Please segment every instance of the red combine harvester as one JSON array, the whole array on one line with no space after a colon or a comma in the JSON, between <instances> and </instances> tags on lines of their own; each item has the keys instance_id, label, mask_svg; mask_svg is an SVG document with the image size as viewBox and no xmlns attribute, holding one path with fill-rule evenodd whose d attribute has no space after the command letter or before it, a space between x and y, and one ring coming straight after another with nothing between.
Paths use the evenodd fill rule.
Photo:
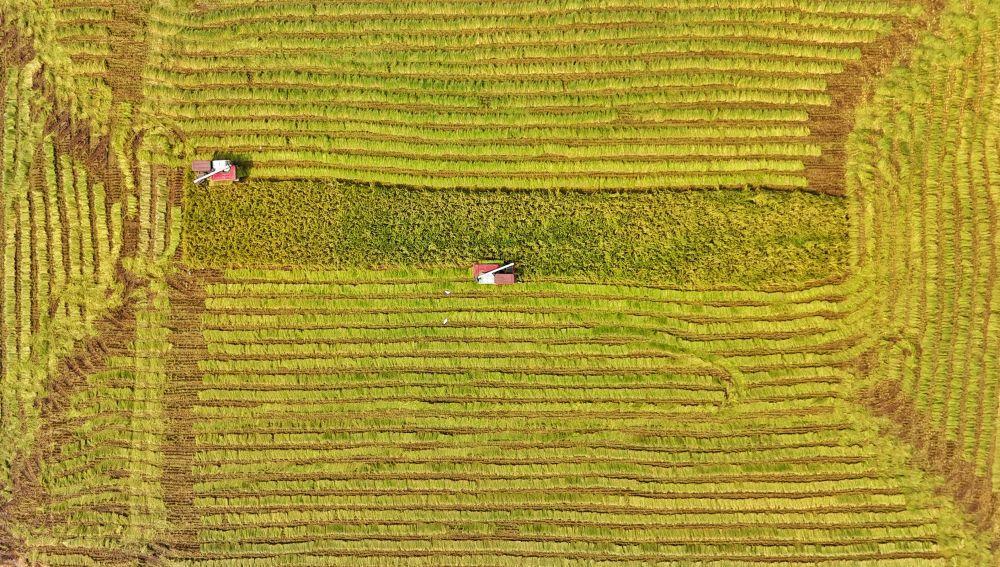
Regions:
<instances>
[{"instance_id":1,"label":"red combine harvester","mask_svg":"<svg viewBox=\"0 0 1000 567\"><path fill-rule=\"evenodd\" d=\"M514 267L514 263L508 263L504 265L497 263L478 263L473 265L472 271L474 279L478 284L493 285L508 285L516 283L516 275Z\"/></svg>"},{"instance_id":2,"label":"red combine harvester","mask_svg":"<svg viewBox=\"0 0 1000 567\"><path fill-rule=\"evenodd\" d=\"M192 162L192 171L203 174L194 180L194 184L199 184L207 179L212 183L229 183L239 181L237 174L237 166L228 160L197 160Z\"/></svg>"}]
</instances>

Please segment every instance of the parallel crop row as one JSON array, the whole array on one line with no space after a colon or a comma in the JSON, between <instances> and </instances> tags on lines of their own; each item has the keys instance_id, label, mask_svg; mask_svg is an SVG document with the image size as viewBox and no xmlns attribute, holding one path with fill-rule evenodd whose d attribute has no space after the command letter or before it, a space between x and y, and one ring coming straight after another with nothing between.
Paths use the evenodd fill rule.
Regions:
<instances>
[{"instance_id":1,"label":"parallel crop row","mask_svg":"<svg viewBox=\"0 0 1000 567\"><path fill-rule=\"evenodd\" d=\"M149 542L158 541L166 530L165 487L163 478L165 417L162 398L167 382L166 354L169 347L165 323L170 309L161 283L153 296L136 303L135 330L104 338L109 354L106 362L86 375L86 384L70 397L66 411L59 420L48 424L44 461L40 481L48 496L40 516L46 518L44 525L18 527L32 549L46 565L92 565L134 560L146 551Z\"/></svg>"},{"instance_id":2,"label":"parallel crop row","mask_svg":"<svg viewBox=\"0 0 1000 567\"><path fill-rule=\"evenodd\" d=\"M35 399L43 392L46 379L56 368L56 363L72 349L74 341L91 333L94 322L114 299L107 294L112 284L114 266L121 249L122 216L120 206L108 200L101 177L71 157L55 134L43 134L48 111L39 101L32 82L38 67L37 59L20 68L7 67L2 74L0 150L3 156L0 184L3 202L0 217L0 242L4 251L0 261L0 344L3 354L0 363L0 401L0 493L9 489L7 473L12 462L31 448L38 425Z\"/></svg>"},{"instance_id":3,"label":"parallel crop row","mask_svg":"<svg viewBox=\"0 0 1000 567\"><path fill-rule=\"evenodd\" d=\"M998 392L1000 385L1000 282L997 278L1000 228L996 225L1000 195L1000 140L994 127L1000 108L997 77L1000 70L1000 12L993 3L979 2L970 14L964 9L948 13L940 30L916 51L909 68L893 72L862 119L852 142L858 157L849 179L854 195L859 258L882 297L874 316L886 342L877 359L872 403L906 423L906 434L924 450L929 464L953 476L956 491L983 511L991 508L1000 487L1000 454L997 450Z\"/></svg>"},{"instance_id":4,"label":"parallel crop row","mask_svg":"<svg viewBox=\"0 0 1000 567\"><path fill-rule=\"evenodd\" d=\"M795 292L683 292L619 286L533 282L506 289L476 286L460 271L310 272L240 270L206 286L205 312L200 322L207 349L195 405L194 506L198 514L197 551L178 557L199 565L234 563L343 565L448 563L457 565L633 563L711 561L726 565L824 561L857 564L942 565L956 557L937 521L949 506L928 495L919 478L899 473L894 448L869 442L875 430L864 418L852 417L839 397L846 374L835 366L855 355L840 330L867 297L848 284L817 287Z\"/></svg>"},{"instance_id":5,"label":"parallel crop row","mask_svg":"<svg viewBox=\"0 0 1000 567\"><path fill-rule=\"evenodd\" d=\"M809 121L834 103L828 80L861 58L861 48L888 36L896 25L920 14L916 7L893 3L875 11L850 2L824 3L823 8L797 1L761 7L735 1L684 4L678 7L516 3L431 3L373 4L368 2L253 4L227 2L193 3L182 0L158 6L151 15L150 34L155 62L145 73L148 111L176 124L199 153L228 152L252 163L255 177L267 179L339 179L444 188L554 188L607 189L743 187L747 185L838 192L836 186L811 186L804 170L836 140L818 140ZM775 131L774 124L758 122L796 114L799 128ZM701 137L680 131L701 126ZM620 143L594 143L618 138Z\"/></svg>"}]
</instances>

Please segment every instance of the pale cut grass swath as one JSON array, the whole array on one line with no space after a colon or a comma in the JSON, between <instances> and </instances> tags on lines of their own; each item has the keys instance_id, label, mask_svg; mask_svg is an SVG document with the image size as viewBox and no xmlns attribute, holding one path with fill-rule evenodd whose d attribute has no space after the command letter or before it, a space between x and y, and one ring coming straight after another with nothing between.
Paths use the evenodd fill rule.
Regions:
<instances>
[{"instance_id":1,"label":"pale cut grass swath","mask_svg":"<svg viewBox=\"0 0 1000 567\"><path fill-rule=\"evenodd\" d=\"M92 333L95 321L118 300L113 293L113 260L121 253L121 205L107 203L103 182L90 176L85 166L60 150L53 134L44 134L43 125L50 110L36 98L33 82L40 65L36 59L21 67L5 67L2 102L4 127L2 132L3 166L1 180L3 188L2 235L4 250L0 265L0 343L3 347L2 387L0 391L0 493L10 494L10 463L31 451L39 425L36 400L45 390L46 382L59 360L69 354L76 341Z\"/></svg>"}]
</instances>

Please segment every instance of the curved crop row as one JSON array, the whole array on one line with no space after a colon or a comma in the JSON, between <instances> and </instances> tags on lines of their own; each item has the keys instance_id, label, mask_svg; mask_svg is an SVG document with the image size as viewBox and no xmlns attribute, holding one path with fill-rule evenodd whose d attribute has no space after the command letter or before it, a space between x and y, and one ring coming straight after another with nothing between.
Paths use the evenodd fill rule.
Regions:
<instances>
[{"instance_id":1,"label":"curved crop row","mask_svg":"<svg viewBox=\"0 0 1000 567\"><path fill-rule=\"evenodd\" d=\"M94 323L116 299L112 294L115 264L122 248L123 217L120 205L109 200L101 175L74 158L59 136L49 130L50 109L38 98L34 82L40 63L34 60L21 67L4 67L1 74L3 90L0 100L3 114L0 148L4 157L0 183L3 197L0 234L4 252L0 262L0 341L3 347L0 433L0 493L9 490L9 472L15 461L30 451L39 424L35 400L43 393L47 379L60 359L68 354L77 340L92 333Z\"/></svg>"},{"instance_id":2,"label":"curved crop row","mask_svg":"<svg viewBox=\"0 0 1000 567\"><path fill-rule=\"evenodd\" d=\"M754 186L838 193L839 186L804 171L837 141L812 132L836 101L829 81L860 61L863 51L921 14L914 5L894 4L878 10L859 8L856 3L825 4L821 10L802 1L751 10L745 3L729 1L678 7L540 6L530 3L469 3L458 13L455 4L387 4L352 2L323 5L284 3L278 6L220 2L200 4L179 0L159 5L151 14L150 30L155 62L146 73L147 110L179 128L197 154L226 151L238 156L261 179L321 178L441 188L678 189ZM808 128L769 146L716 129L701 143L663 129L659 115L692 110L712 111L706 126L725 126L717 113L794 112L810 116ZM484 120L492 124L478 129L482 150L470 156L461 135L428 126ZM620 128L641 132L642 143L581 147L574 144L579 137L617 136ZM352 123L335 134L326 129L278 127L292 119L308 124L318 115L341 115ZM527 130L523 126L544 120L558 128L581 123L581 113L604 114L577 135ZM372 121L372 114L401 116L398 124ZM723 163L705 154L724 150L726 156L742 156ZM238 132L218 120L223 117L244 121Z\"/></svg>"},{"instance_id":3,"label":"curved crop row","mask_svg":"<svg viewBox=\"0 0 1000 567\"><path fill-rule=\"evenodd\" d=\"M970 506L983 524L988 526L1000 484L1000 454L997 450L1000 373L1000 305L998 204L1000 200L1000 141L995 128L1000 112L997 77L1000 70L1000 11L990 2L976 2L972 11L956 8L946 14L938 31L919 46L909 67L892 72L859 118L859 127L850 140L856 156L848 179L853 199L858 261L864 276L881 299L872 315L881 342L868 360L872 382L866 396L873 408L896 418L903 434L920 448L928 466L949 475L959 499Z\"/></svg>"}]
</instances>

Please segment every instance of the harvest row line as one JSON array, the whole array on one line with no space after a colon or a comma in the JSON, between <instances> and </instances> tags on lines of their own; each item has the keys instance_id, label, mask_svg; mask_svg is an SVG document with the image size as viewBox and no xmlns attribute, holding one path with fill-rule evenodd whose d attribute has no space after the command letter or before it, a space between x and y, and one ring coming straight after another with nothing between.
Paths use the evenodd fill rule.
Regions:
<instances>
[{"instance_id":1,"label":"harvest row line","mask_svg":"<svg viewBox=\"0 0 1000 567\"><path fill-rule=\"evenodd\" d=\"M82 164L73 160L43 128L50 110L38 100L34 82L41 63L34 59L22 67L4 66L0 75L0 106L3 128L0 134L2 205L0 215L0 319L0 370L0 459L6 464L0 468L0 495L10 487L7 467L31 450L38 428L38 406L34 403L58 360L70 352L75 339L87 332L109 301L105 292L110 281L114 261L121 246L120 230L122 223L120 206L107 202L103 183Z\"/></svg>"},{"instance_id":2,"label":"harvest row line","mask_svg":"<svg viewBox=\"0 0 1000 567\"><path fill-rule=\"evenodd\" d=\"M402 293L464 289L484 293L505 294L504 287L488 291L469 282L469 273L459 269L424 270L397 268L382 272L362 269L328 271L318 270L302 270L230 269L225 271L225 281L206 285L212 295L224 295L230 290L241 295L252 294L255 287L259 291L258 295L285 294L301 290L305 293L329 290L344 293L352 291L388 293L399 289ZM851 279L842 283L808 285L798 289L775 292L734 289L719 290L658 288L651 281L643 285L626 285L577 281L564 282L542 277L535 279L544 293L572 297L576 295L607 294L625 299L637 298L672 302L679 305L715 307L765 307L771 305L786 306L820 301L840 303L864 288L863 284ZM533 290L518 288L515 294L526 293L531 294ZM457 289L455 284L466 284Z\"/></svg>"},{"instance_id":3,"label":"harvest row line","mask_svg":"<svg viewBox=\"0 0 1000 567\"><path fill-rule=\"evenodd\" d=\"M629 90L603 94L549 93L526 96L511 95L483 97L472 95L444 95L426 91L383 91L361 88L305 88L299 84L209 83L202 82L201 86L187 89L177 85L162 83L150 88L150 97L167 106L159 112L169 114L171 107L186 104L265 104L304 107L314 105L333 105L358 111L371 110L398 110L441 113L502 114L538 112L578 113L582 111L603 111L614 106L619 113L661 109L672 110L680 106L757 106L783 108L830 106L832 102L830 95L814 91L774 90L752 86L710 84L698 89L652 89L648 92Z\"/></svg>"},{"instance_id":4,"label":"harvest row line","mask_svg":"<svg viewBox=\"0 0 1000 567\"><path fill-rule=\"evenodd\" d=\"M657 86L687 86L694 88L715 82L780 87L792 90L824 90L826 76L841 73L844 68L843 63L783 58L779 56L731 56L718 53L707 56L668 53L635 57L594 58L585 62L559 59L515 61L471 61L450 63L439 59L393 63L390 72L368 64L360 57L340 62L329 62L330 57L308 54L258 55L227 58L223 61L205 54L188 58L174 58L168 68L149 72L149 78L191 86L197 84L192 76L210 69L228 82L246 81L245 70L240 77L240 63L255 66L254 83L285 82L306 84L309 77L330 85L370 86L382 90L425 89L429 92L446 93L467 92L453 86L474 81L484 94L533 93L537 94L571 88L575 92L617 89L625 90L634 81L637 88ZM287 64L296 64L295 71L290 71ZM690 85L680 79L690 79Z\"/></svg>"},{"instance_id":5,"label":"harvest row line","mask_svg":"<svg viewBox=\"0 0 1000 567\"><path fill-rule=\"evenodd\" d=\"M854 184L863 184L873 215L859 215L870 241L859 243L861 256L885 290L875 314L884 328L893 330L902 340L882 354L888 361L872 377L901 390L903 396L894 402L918 414L921 425L911 433L919 446L950 444L955 450L942 460L965 461L980 483L991 486L994 498L1000 484L1000 457L996 450L997 394L1000 383L999 322L991 315L1000 300L1000 285L996 277L997 196L993 176L1000 168L1000 154L996 134L984 125L997 109L999 49L995 39L1000 16L994 5L976 7L977 19L948 23L934 39L953 45L952 57L938 58L936 44L927 43L916 52L911 69L897 73L888 86L891 97L883 95L862 119L855 145L866 163L887 164L874 169L855 166ZM889 224L885 219L897 218L903 222Z\"/></svg>"},{"instance_id":6,"label":"harvest row line","mask_svg":"<svg viewBox=\"0 0 1000 567\"><path fill-rule=\"evenodd\" d=\"M363 3L340 3L315 6L307 4L287 4L266 8L241 6L226 9L223 5L215 5L212 10L197 14L203 25L271 19L279 21L302 20L326 22L363 20L367 23L398 22L398 25L386 25L389 30L425 29L429 22L456 24L448 29L457 33L483 25L524 25L547 28L560 24L585 24L636 22L666 24L681 23L758 22L762 24L794 25L814 29L887 31L891 23L887 18L863 17L848 13L811 14L807 12L761 7L753 9L724 6L679 7L651 6L578 6L570 8L547 5L527 9L522 5L497 4L487 5L469 2L459 11L442 9L442 5L425 5L401 4L390 9L375 9ZM897 14L888 13L880 15L893 16Z\"/></svg>"},{"instance_id":7,"label":"harvest row line","mask_svg":"<svg viewBox=\"0 0 1000 567\"><path fill-rule=\"evenodd\" d=\"M655 59L666 57L697 57L706 61L711 59L697 54L712 54L735 64L740 57L752 61L761 58L780 58L789 65L789 70L799 68L799 63L836 74L843 70L843 63L858 60L861 55L860 48L780 40L759 41L743 39L658 38L647 38L641 41L631 38L569 42L540 39L511 43L494 42L460 46L383 45L381 59L363 46L334 44L321 38L284 38L280 43L268 38L258 38L256 42L234 47L229 53L239 60L248 57L265 64L273 54L278 52L293 58L297 56L315 56L305 60L314 62L328 60L339 55L350 55L352 61L367 62L384 61L384 56L392 56L396 63L434 62L442 66L465 61L473 67L490 63L500 65L545 65L549 63L591 63ZM220 54L221 48L205 42L172 46L171 59L194 67L200 57L211 58Z\"/></svg>"},{"instance_id":8,"label":"harvest row line","mask_svg":"<svg viewBox=\"0 0 1000 567\"><path fill-rule=\"evenodd\" d=\"M244 18L210 23L187 22L180 42L201 46L208 41L233 39L236 46L256 45L263 48L261 37L297 39L315 37L356 45L377 48L387 45L460 47L468 48L469 37L490 37L490 43L530 42L542 40L560 42L624 40L633 41L649 38L683 40L745 39L751 41L765 40L808 43L843 47L873 42L887 31L884 25L876 26L882 29L840 29L797 25L793 23L762 24L737 20L704 21L694 16L689 24L638 20L609 22L549 23L541 27L495 24L487 20L474 22L481 24L462 28L442 27L438 22L429 22L406 31L400 31L410 19L373 20L373 30L359 31L357 22L333 19L325 21L311 17L307 20L297 19Z\"/></svg>"},{"instance_id":9,"label":"harvest row line","mask_svg":"<svg viewBox=\"0 0 1000 567\"><path fill-rule=\"evenodd\" d=\"M262 12L272 11L281 14L301 10L380 9L385 10L394 8L410 13L418 11L451 13L455 11L465 14L507 14L514 10L529 13L544 13L594 9L592 4L584 0L514 0L503 2L471 2L467 0L437 0L432 4L414 0L349 0L342 3L318 7L305 4L300 0L206 0L199 5L202 9L208 11L232 10ZM895 1L874 4L858 0L828 0L819 3L800 0L680 0L611 0L600 5L608 10L637 8L667 10L718 9L722 7L733 9L755 9L780 10L810 14L831 14L848 16L889 17L920 13L920 7L908 3Z\"/></svg>"}]
</instances>

